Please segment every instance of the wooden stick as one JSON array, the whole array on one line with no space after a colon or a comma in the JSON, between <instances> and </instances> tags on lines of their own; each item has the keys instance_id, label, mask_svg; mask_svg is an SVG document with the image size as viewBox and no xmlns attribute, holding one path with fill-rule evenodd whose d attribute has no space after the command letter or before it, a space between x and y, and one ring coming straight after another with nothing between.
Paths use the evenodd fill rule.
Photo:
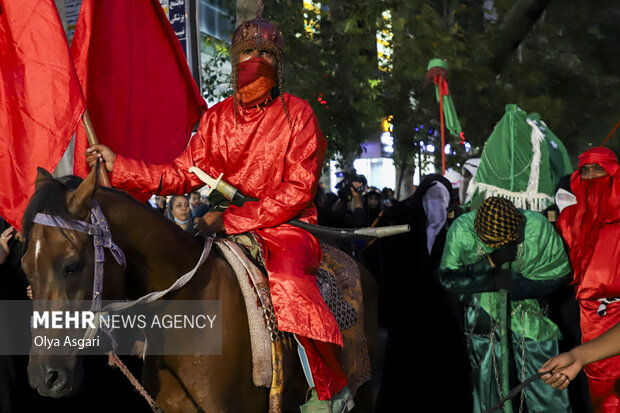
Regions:
<instances>
[{"instance_id":1,"label":"wooden stick","mask_svg":"<svg viewBox=\"0 0 620 413\"><path fill-rule=\"evenodd\" d=\"M442 175L445 175L446 170L445 165L446 158L445 155L445 126L443 106L443 94L441 90L441 83L440 83L439 87L440 105L440 114L441 136L441 146L442 168ZM441 77L439 81L441 82Z\"/></svg>"},{"instance_id":2,"label":"wooden stick","mask_svg":"<svg viewBox=\"0 0 620 413\"><path fill-rule=\"evenodd\" d=\"M613 134L616 130L620 124L620 121L618 121L614 127L608 135L601 145L601 146L605 146L605 145L609 139Z\"/></svg>"},{"instance_id":3,"label":"wooden stick","mask_svg":"<svg viewBox=\"0 0 620 413\"><path fill-rule=\"evenodd\" d=\"M88 141L91 146L98 144L98 140L91 120L89 114L87 107L83 114L82 119L83 123L86 133ZM107 174L107 170L104 164L104 168L100 168L100 181L103 186L107 187L111 187L111 183Z\"/></svg>"},{"instance_id":4,"label":"wooden stick","mask_svg":"<svg viewBox=\"0 0 620 413\"><path fill-rule=\"evenodd\" d=\"M509 341L511 340L510 331L510 327L509 296L508 291L504 289L500 289L500 304L499 308L500 314L500 328L501 358L501 394L499 395L500 399L508 395L510 390L509 381L509 370L510 362L509 358L510 354L509 347ZM504 413L513 413L512 405L509 400L504 407ZM490 351L496 351L492 347Z\"/></svg>"}]
</instances>

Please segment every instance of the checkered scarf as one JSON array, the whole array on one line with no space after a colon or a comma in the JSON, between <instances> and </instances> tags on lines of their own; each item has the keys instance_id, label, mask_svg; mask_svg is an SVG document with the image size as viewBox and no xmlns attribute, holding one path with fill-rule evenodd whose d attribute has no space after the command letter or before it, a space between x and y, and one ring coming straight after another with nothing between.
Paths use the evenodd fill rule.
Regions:
<instances>
[{"instance_id":1,"label":"checkered scarf","mask_svg":"<svg viewBox=\"0 0 620 413\"><path fill-rule=\"evenodd\" d=\"M525 220L524 216L520 212L513 203L504 198L496 197L490 197L485 200L478 210L474 222L474 230L483 242L490 247L495 248L502 247L518 239L520 234L521 228Z\"/></svg>"}]
</instances>

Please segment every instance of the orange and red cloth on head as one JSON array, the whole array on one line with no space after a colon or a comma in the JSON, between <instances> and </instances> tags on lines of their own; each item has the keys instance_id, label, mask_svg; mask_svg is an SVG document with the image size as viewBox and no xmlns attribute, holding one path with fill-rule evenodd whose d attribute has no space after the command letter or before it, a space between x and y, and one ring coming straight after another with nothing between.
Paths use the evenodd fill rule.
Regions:
<instances>
[{"instance_id":1,"label":"orange and red cloth on head","mask_svg":"<svg viewBox=\"0 0 620 413\"><path fill-rule=\"evenodd\" d=\"M242 106L249 107L265 103L271 99L271 90L275 85L276 75L276 71L275 67L259 57L252 57L252 58L239 63L237 68L238 72L238 99Z\"/></svg>"},{"instance_id":2,"label":"orange and red cloth on head","mask_svg":"<svg viewBox=\"0 0 620 413\"><path fill-rule=\"evenodd\" d=\"M609 222L610 219L614 220L620 218L620 166L617 158L615 154L611 149L604 147L595 147L585 152L579 156L579 168L586 164L597 164L603 168L611 178L608 179L609 183L609 195L608 199L609 203L609 207L605 213L606 218ZM585 182L581 178L578 170L573 173L571 177L571 189L578 199L586 196L585 190L586 190Z\"/></svg>"}]
</instances>

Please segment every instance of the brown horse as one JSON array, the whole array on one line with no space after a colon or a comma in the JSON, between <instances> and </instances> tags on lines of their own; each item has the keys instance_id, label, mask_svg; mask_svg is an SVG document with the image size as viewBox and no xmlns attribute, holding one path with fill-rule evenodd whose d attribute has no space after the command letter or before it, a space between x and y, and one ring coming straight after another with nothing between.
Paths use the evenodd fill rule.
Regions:
<instances>
[{"instance_id":1,"label":"brown horse","mask_svg":"<svg viewBox=\"0 0 620 413\"><path fill-rule=\"evenodd\" d=\"M63 219L89 221L92 201L96 200L108 222L113 239L126 256L126 267L117 264L109 250L105 252L103 295L104 300L132 300L151 292L165 290L181 275L192 269L201 255L204 244L153 210L146 207L125 193L107 188L98 188L94 171L73 191L40 168L35 191L24 216L24 233L27 237L27 250L22 260L24 270L28 276L35 300L92 300L94 254L92 236L77 231L65 230L32 222L35 215L43 212ZM142 383L148 392L165 412L219 411L240 412L267 412L269 389L253 385L252 377L252 359L249 330L244 300L233 270L217 250L213 250L190 282L167 298L178 300L220 300L222 307L222 354L215 356L145 356ZM30 384L42 394L57 397L76 392L82 375L78 356L53 356L37 354L32 350L28 370ZM373 350L373 340L369 340L369 349Z\"/></svg>"}]
</instances>

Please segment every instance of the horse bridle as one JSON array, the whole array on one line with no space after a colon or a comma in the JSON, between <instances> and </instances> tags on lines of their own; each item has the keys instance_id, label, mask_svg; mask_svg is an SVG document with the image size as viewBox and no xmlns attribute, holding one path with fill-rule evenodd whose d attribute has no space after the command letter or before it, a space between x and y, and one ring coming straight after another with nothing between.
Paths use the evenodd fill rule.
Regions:
<instances>
[{"instance_id":1,"label":"horse bridle","mask_svg":"<svg viewBox=\"0 0 620 413\"><path fill-rule=\"evenodd\" d=\"M126 258L124 253L113 240L108 223L100 208L99 204L93 200L90 215L91 223L78 220L66 220L57 216L50 215L42 213L37 213L32 222L43 225L73 230L93 236L93 241L95 252L95 258L93 288L93 296L90 310L95 313L100 312L102 308L103 277L104 273L105 253L104 249L109 249L118 264L124 267L126 266Z\"/></svg>"},{"instance_id":2,"label":"horse bridle","mask_svg":"<svg viewBox=\"0 0 620 413\"><path fill-rule=\"evenodd\" d=\"M206 237L202 253L195 267L175 280L173 284L165 290L151 292L133 301L111 303L102 308L102 299L105 256L104 249L109 249L119 265L126 266L126 258L123 252L113 240L108 223L97 202L93 200L91 207L91 223L73 219L67 220L57 216L41 213L35 215L33 222L43 225L74 230L93 236L93 242L95 250L95 268L93 284L93 297L90 311L95 313L95 328L89 327L83 336L86 340L94 337L98 329L100 317L104 316L109 311L121 311L138 304L149 303L157 300L165 295L182 287L189 282L199 268L206 260L213 244L214 237ZM115 346L115 341L110 332L106 331Z\"/></svg>"}]
</instances>

